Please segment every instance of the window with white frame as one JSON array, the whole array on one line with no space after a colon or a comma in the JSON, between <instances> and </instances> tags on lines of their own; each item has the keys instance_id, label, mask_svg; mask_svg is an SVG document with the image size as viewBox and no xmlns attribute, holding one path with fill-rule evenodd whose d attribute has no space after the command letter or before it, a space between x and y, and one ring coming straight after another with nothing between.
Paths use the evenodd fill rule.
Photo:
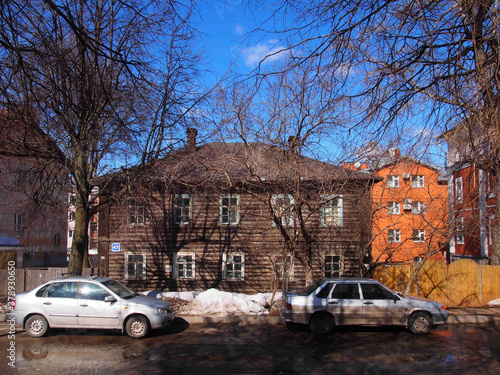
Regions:
<instances>
[{"instance_id":1,"label":"window with white frame","mask_svg":"<svg viewBox=\"0 0 500 375\"><path fill-rule=\"evenodd\" d=\"M174 219L174 224L185 225L190 224L191 220L192 210L192 199L191 195L187 194L176 194L173 199Z\"/></svg>"},{"instance_id":2,"label":"window with white frame","mask_svg":"<svg viewBox=\"0 0 500 375\"><path fill-rule=\"evenodd\" d=\"M178 279L195 279L195 253L188 253L180 252L175 255L175 262L174 277Z\"/></svg>"},{"instance_id":3,"label":"window with white frame","mask_svg":"<svg viewBox=\"0 0 500 375\"><path fill-rule=\"evenodd\" d=\"M411 178L411 184L412 188L424 188L425 186L425 180L423 175L412 175Z\"/></svg>"},{"instance_id":4,"label":"window with white frame","mask_svg":"<svg viewBox=\"0 0 500 375\"><path fill-rule=\"evenodd\" d=\"M342 196L322 196L321 199L323 203L321 207L321 225L324 227L330 227L335 226L339 227L343 226L343 200Z\"/></svg>"},{"instance_id":5,"label":"window with white frame","mask_svg":"<svg viewBox=\"0 0 500 375\"><path fill-rule=\"evenodd\" d=\"M399 202L388 202L387 206L388 214L389 215L399 215L400 213L400 206Z\"/></svg>"},{"instance_id":6,"label":"window with white frame","mask_svg":"<svg viewBox=\"0 0 500 375\"><path fill-rule=\"evenodd\" d=\"M388 242L391 243L397 243L401 242L401 234L399 229L389 229L388 232Z\"/></svg>"},{"instance_id":7,"label":"window with white frame","mask_svg":"<svg viewBox=\"0 0 500 375\"><path fill-rule=\"evenodd\" d=\"M244 254L240 253L233 254L223 254L223 278L227 280L244 280L244 270L245 266L244 259Z\"/></svg>"},{"instance_id":8,"label":"window with white frame","mask_svg":"<svg viewBox=\"0 0 500 375\"><path fill-rule=\"evenodd\" d=\"M457 217L456 220L456 243L462 245L464 244L464 221L463 217Z\"/></svg>"},{"instance_id":9,"label":"window with white frame","mask_svg":"<svg viewBox=\"0 0 500 375\"><path fill-rule=\"evenodd\" d=\"M388 175L387 178L387 187L390 188L399 188L399 175Z\"/></svg>"},{"instance_id":10,"label":"window with white frame","mask_svg":"<svg viewBox=\"0 0 500 375\"><path fill-rule=\"evenodd\" d=\"M219 220L220 224L230 225L231 224L238 224L240 219L239 204L240 206L240 195L220 195L220 216Z\"/></svg>"},{"instance_id":11,"label":"window with white frame","mask_svg":"<svg viewBox=\"0 0 500 375\"><path fill-rule=\"evenodd\" d=\"M14 214L14 231L15 231L19 232L23 230L24 222L24 218L22 214Z\"/></svg>"},{"instance_id":12,"label":"window with white frame","mask_svg":"<svg viewBox=\"0 0 500 375\"><path fill-rule=\"evenodd\" d=\"M412 213L415 214L424 214L425 212L425 202L413 202L412 205Z\"/></svg>"},{"instance_id":13,"label":"window with white frame","mask_svg":"<svg viewBox=\"0 0 500 375\"><path fill-rule=\"evenodd\" d=\"M293 264L293 257L290 255L285 256L279 255L275 255L272 259L274 271L275 276L277 280L283 280L287 279L289 280L293 278L294 269Z\"/></svg>"},{"instance_id":14,"label":"window with white frame","mask_svg":"<svg viewBox=\"0 0 500 375\"><path fill-rule=\"evenodd\" d=\"M68 221L75 221L75 212L71 211L68 214Z\"/></svg>"},{"instance_id":15,"label":"window with white frame","mask_svg":"<svg viewBox=\"0 0 500 375\"><path fill-rule=\"evenodd\" d=\"M462 202L463 200L463 181L462 177L459 177L454 180L455 200L457 202Z\"/></svg>"},{"instance_id":16,"label":"window with white frame","mask_svg":"<svg viewBox=\"0 0 500 375\"><path fill-rule=\"evenodd\" d=\"M127 253L125 255L125 279L146 279L146 253L139 254L135 254Z\"/></svg>"},{"instance_id":17,"label":"window with white frame","mask_svg":"<svg viewBox=\"0 0 500 375\"><path fill-rule=\"evenodd\" d=\"M272 207L275 215L284 227L289 227L294 225L295 220L294 197L290 194L274 194L271 198ZM277 225L276 224L273 219L273 225Z\"/></svg>"},{"instance_id":18,"label":"window with white frame","mask_svg":"<svg viewBox=\"0 0 500 375\"><path fill-rule=\"evenodd\" d=\"M425 230L419 229L413 229L413 242L425 242Z\"/></svg>"},{"instance_id":19,"label":"window with white frame","mask_svg":"<svg viewBox=\"0 0 500 375\"><path fill-rule=\"evenodd\" d=\"M337 255L325 255L324 262L324 276L327 277L340 277L342 272L342 260L341 256Z\"/></svg>"},{"instance_id":20,"label":"window with white frame","mask_svg":"<svg viewBox=\"0 0 500 375\"><path fill-rule=\"evenodd\" d=\"M144 224L145 220L145 205L143 201L137 199L131 198L129 199L128 200L128 223L133 225Z\"/></svg>"}]
</instances>

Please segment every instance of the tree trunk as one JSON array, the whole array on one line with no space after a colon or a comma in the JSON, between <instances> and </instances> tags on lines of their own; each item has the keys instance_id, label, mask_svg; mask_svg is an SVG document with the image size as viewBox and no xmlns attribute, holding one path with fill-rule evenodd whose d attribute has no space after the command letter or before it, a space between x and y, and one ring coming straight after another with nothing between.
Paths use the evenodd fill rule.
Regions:
<instances>
[{"instance_id":1,"label":"tree trunk","mask_svg":"<svg viewBox=\"0 0 500 375\"><path fill-rule=\"evenodd\" d=\"M84 206L78 203L75 208L75 224L73 240L68 265L68 273L74 276L81 276L83 267L88 267L88 250L87 252L89 218Z\"/></svg>"}]
</instances>

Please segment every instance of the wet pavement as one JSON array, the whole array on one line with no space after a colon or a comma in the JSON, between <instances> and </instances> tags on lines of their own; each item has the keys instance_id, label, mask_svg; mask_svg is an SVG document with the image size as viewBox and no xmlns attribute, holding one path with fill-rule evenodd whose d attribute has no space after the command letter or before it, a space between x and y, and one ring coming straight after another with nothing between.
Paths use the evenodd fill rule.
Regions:
<instances>
[{"instance_id":1,"label":"wet pavement","mask_svg":"<svg viewBox=\"0 0 500 375\"><path fill-rule=\"evenodd\" d=\"M373 375L386 374L500 374L500 326L491 324L447 324L439 327L428 335L416 336L401 328L369 328L363 327L339 328L330 336L314 336L306 327L293 331L288 330L284 324L251 324L239 322L227 323L194 324L178 317L169 329L153 333L151 337L141 340L134 340L119 332L99 331L58 330L40 339L32 339L23 331L14 332L14 367L9 366L9 346L12 340L5 330L5 322L0 327L0 347L3 354L0 358L0 373L39 374L135 374L139 373L156 374L365 374Z\"/></svg>"}]
</instances>

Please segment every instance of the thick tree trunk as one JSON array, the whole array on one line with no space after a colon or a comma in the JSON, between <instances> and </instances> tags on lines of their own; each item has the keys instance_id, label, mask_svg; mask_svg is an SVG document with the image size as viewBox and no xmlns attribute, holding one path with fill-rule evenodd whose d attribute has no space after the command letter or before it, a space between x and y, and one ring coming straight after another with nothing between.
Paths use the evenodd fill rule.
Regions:
<instances>
[{"instance_id":1,"label":"thick tree trunk","mask_svg":"<svg viewBox=\"0 0 500 375\"><path fill-rule=\"evenodd\" d=\"M75 224L74 235L68 265L68 273L75 276L82 274L83 267L88 267L88 224L89 220L88 215L85 209L81 204L77 204L75 208Z\"/></svg>"}]
</instances>

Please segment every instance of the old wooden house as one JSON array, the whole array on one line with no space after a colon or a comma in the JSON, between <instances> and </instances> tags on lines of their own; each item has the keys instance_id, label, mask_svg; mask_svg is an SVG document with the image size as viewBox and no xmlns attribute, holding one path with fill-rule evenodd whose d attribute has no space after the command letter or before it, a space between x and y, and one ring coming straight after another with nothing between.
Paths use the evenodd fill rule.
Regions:
<instances>
[{"instance_id":1,"label":"old wooden house","mask_svg":"<svg viewBox=\"0 0 500 375\"><path fill-rule=\"evenodd\" d=\"M100 266L109 276L123 281L137 290L203 290L210 288L248 293L263 292L283 287L302 287L313 279L325 276L360 276L368 257L371 232L371 188L379 178L367 173L350 170L300 155L293 142L286 149L262 143L212 143L196 146L196 130L189 128L186 148L144 167L122 172L121 183L101 188L101 201L109 206L99 214L99 250Z\"/></svg>"}]
</instances>

